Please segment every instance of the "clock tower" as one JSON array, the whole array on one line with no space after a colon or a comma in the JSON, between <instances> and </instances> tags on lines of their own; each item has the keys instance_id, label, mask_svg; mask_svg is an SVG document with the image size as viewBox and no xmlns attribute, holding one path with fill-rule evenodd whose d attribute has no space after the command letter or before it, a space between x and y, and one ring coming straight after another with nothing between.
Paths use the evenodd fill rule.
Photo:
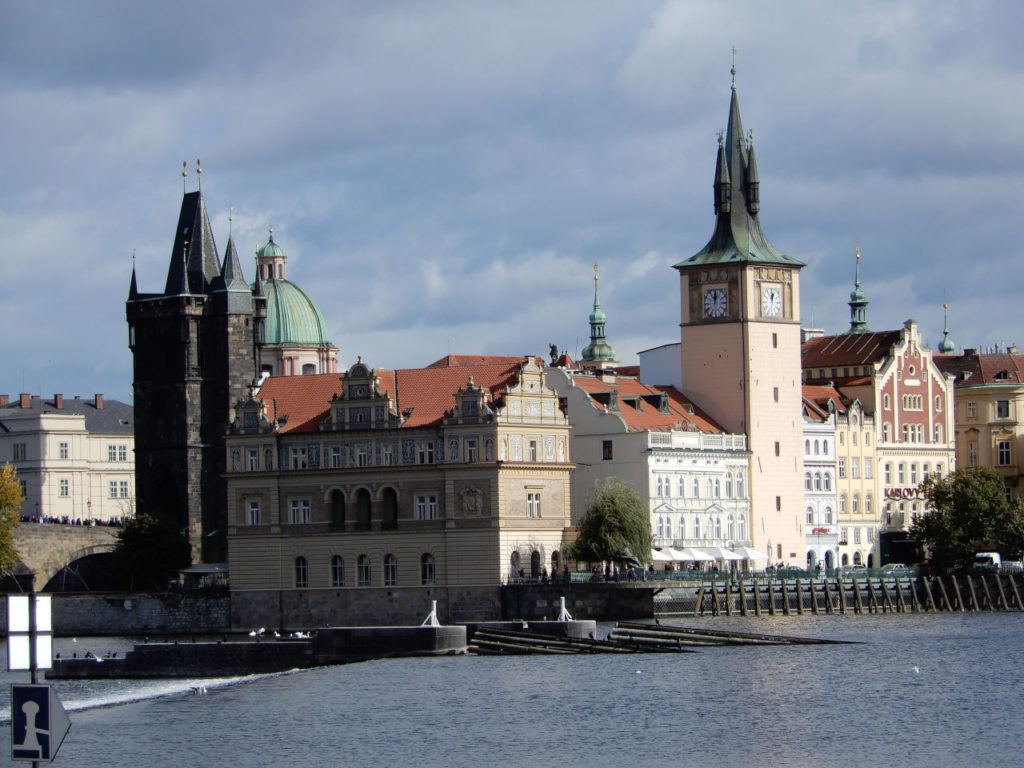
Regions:
<instances>
[{"instance_id":1,"label":"clock tower","mask_svg":"<svg viewBox=\"0 0 1024 768\"><path fill-rule=\"evenodd\" d=\"M715 228L711 239L697 254L675 265L681 277L681 380L684 392L730 432L746 434L751 457L750 488L752 513L751 544L770 555L771 561L803 562L804 556L799 278L803 263L780 252L763 234L759 220L759 182L752 135L744 135L734 78L727 130L719 136L714 185Z\"/></svg>"}]
</instances>

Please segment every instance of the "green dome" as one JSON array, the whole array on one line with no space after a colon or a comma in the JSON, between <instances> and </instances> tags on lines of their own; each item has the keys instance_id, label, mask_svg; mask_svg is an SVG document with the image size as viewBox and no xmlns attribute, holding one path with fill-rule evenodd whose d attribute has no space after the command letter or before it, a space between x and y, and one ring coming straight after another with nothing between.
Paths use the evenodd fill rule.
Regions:
<instances>
[{"instance_id":1,"label":"green dome","mask_svg":"<svg viewBox=\"0 0 1024 768\"><path fill-rule=\"evenodd\" d=\"M327 325L321 311L314 301L298 286L286 280L261 280L262 289L267 300L267 313L264 330L265 347L310 347L319 348L331 345ZM280 249L271 242L265 248L272 247Z\"/></svg>"},{"instance_id":2,"label":"green dome","mask_svg":"<svg viewBox=\"0 0 1024 768\"><path fill-rule=\"evenodd\" d=\"M588 362L607 361L616 361L616 354L614 348L602 340L596 340L583 349L581 355L581 359Z\"/></svg>"},{"instance_id":3,"label":"green dome","mask_svg":"<svg viewBox=\"0 0 1024 768\"><path fill-rule=\"evenodd\" d=\"M283 249L273 241L272 234L267 243L260 247L257 252L257 256L261 259L280 258L284 257Z\"/></svg>"}]
</instances>

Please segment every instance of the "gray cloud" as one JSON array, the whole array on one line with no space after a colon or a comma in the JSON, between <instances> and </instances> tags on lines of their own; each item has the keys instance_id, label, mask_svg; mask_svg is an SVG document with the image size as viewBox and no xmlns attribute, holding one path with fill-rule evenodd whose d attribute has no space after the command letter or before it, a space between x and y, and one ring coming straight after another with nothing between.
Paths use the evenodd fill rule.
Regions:
<instances>
[{"instance_id":1,"label":"gray cloud","mask_svg":"<svg viewBox=\"0 0 1024 768\"><path fill-rule=\"evenodd\" d=\"M1024 162L1016 132L1022 116L1018 31L1024 15L1015 3L909 0L848 5L792 0L774 3L658 2L480 4L475 2L369 2L132 4L109 2L8 4L0 37L0 95L4 99L5 183L0 192L0 218L9 251L0 296L2 392L93 393L129 399L132 375L123 312L134 249L142 290L162 288L181 194L180 161L204 159L203 187L221 253L226 245L228 206L235 206L233 234L250 276L252 252L271 226L289 256L289 275L320 303L347 366L357 354L378 366L419 366L448 352L543 353L551 341L574 352L587 343L593 264L599 262L609 338L627 364L639 349L678 339L678 283L671 265L701 249L712 231L711 192L716 132L726 124L731 46L737 47L737 81L745 126L754 130L762 182L762 224L777 247L809 264L802 274L803 317L833 333L847 328L855 242L859 239L872 328L893 328L913 316L933 343L941 337L943 293L950 301L953 338L968 346L1021 341L1022 320L992 307L1017 307L1020 254L1014 226L1024 191Z\"/></svg>"}]
</instances>

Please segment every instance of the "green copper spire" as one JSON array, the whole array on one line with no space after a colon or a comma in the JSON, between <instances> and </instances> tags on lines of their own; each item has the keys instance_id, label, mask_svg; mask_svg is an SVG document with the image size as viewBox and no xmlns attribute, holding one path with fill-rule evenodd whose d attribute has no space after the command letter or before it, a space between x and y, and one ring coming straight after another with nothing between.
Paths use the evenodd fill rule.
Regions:
<instances>
[{"instance_id":1,"label":"green copper spire","mask_svg":"<svg viewBox=\"0 0 1024 768\"><path fill-rule=\"evenodd\" d=\"M861 288L861 284L859 268L860 264L859 244L855 250L856 265L855 270L855 288L850 294L850 328L848 333L864 333L869 332L866 315L866 309L869 303L864 292Z\"/></svg>"},{"instance_id":2,"label":"green copper spire","mask_svg":"<svg viewBox=\"0 0 1024 768\"><path fill-rule=\"evenodd\" d=\"M615 362L615 350L605 340L605 328L606 316L600 306L598 290L598 265L594 264L594 288L595 288L593 309L589 316L591 331L591 343L581 352L581 360L588 363Z\"/></svg>"},{"instance_id":3,"label":"green copper spire","mask_svg":"<svg viewBox=\"0 0 1024 768\"><path fill-rule=\"evenodd\" d=\"M955 344L949 337L948 312L948 303L943 303L944 315L944 325L943 338L938 347L939 353L948 354L955 352Z\"/></svg>"}]
</instances>

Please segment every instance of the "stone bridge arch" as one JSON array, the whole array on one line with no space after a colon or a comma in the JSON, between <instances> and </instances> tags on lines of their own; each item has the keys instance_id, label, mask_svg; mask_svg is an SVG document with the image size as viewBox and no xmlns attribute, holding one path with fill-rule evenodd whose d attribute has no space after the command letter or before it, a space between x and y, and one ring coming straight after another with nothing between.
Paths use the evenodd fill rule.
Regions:
<instances>
[{"instance_id":1,"label":"stone bridge arch","mask_svg":"<svg viewBox=\"0 0 1024 768\"><path fill-rule=\"evenodd\" d=\"M65 567L88 555L110 552L114 549L119 528L104 526L85 526L54 524L42 524L27 522L18 526L14 532L14 542L19 554L19 563L14 572L31 573L35 576L34 585L37 590L42 590L49 581Z\"/></svg>"}]
</instances>

